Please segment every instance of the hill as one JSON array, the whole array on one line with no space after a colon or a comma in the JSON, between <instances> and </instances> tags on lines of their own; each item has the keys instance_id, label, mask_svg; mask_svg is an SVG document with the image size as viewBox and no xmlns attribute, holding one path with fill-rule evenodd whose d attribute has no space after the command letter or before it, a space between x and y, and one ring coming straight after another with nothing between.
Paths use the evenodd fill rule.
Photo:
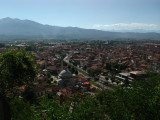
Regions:
<instances>
[{"instance_id":1,"label":"hill","mask_svg":"<svg viewBox=\"0 0 160 120\"><path fill-rule=\"evenodd\" d=\"M24 20L8 18L2 18L4 19L0 19L0 39L23 39L65 39L115 39L122 38L141 39L160 39L160 33L153 33L155 32L149 33L143 33L127 32L129 33L115 32L106 31L91 29L86 29L75 27L61 27L57 26L45 25L29 20Z\"/></svg>"}]
</instances>

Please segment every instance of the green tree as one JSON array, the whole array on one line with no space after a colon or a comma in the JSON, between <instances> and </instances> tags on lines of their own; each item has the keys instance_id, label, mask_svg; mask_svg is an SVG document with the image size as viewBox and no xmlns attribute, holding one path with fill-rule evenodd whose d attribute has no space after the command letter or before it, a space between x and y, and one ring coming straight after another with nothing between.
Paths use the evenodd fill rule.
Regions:
<instances>
[{"instance_id":1,"label":"green tree","mask_svg":"<svg viewBox=\"0 0 160 120\"><path fill-rule=\"evenodd\" d=\"M13 50L6 52L0 57L0 85L2 89L2 90L7 89L11 89L16 86L19 86L30 83L33 81L36 76L35 64L33 59L31 58L27 52L21 49L13 49Z\"/></svg>"},{"instance_id":2,"label":"green tree","mask_svg":"<svg viewBox=\"0 0 160 120\"><path fill-rule=\"evenodd\" d=\"M99 74L99 72L91 68L90 67L87 71L90 76L94 76Z\"/></svg>"},{"instance_id":3,"label":"green tree","mask_svg":"<svg viewBox=\"0 0 160 120\"><path fill-rule=\"evenodd\" d=\"M19 100L19 99L13 102L12 101L12 105L16 105L11 107L12 111L14 111L13 116L13 118L18 120L22 118L23 114L27 119L34 120L159 120L160 118L160 109L159 111L160 105L160 75L153 73L149 73L147 79L140 79L132 84L132 88L128 88L119 86L117 87L113 90L108 90L99 92L95 97L80 95L76 95L69 98L58 97L47 96L39 99L39 103L38 106L32 105L32 107L28 105L28 103L24 104L24 102ZM60 102L62 98L63 98L63 103ZM23 110L18 113L18 110L22 110L21 109ZM56 104L58 103L62 103L60 104Z\"/></svg>"},{"instance_id":4,"label":"green tree","mask_svg":"<svg viewBox=\"0 0 160 120\"><path fill-rule=\"evenodd\" d=\"M108 70L112 70L112 66L111 63L106 63L106 69Z\"/></svg>"},{"instance_id":5,"label":"green tree","mask_svg":"<svg viewBox=\"0 0 160 120\"><path fill-rule=\"evenodd\" d=\"M12 120L32 120L33 114L31 107L29 103L25 102L24 101L19 99L19 98L16 97L12 99L10 103L11 109L12 113L11 111L12 115Z\"/></svg>"},{"instance_id":6,"label":"green tree","mask_svg":"<svg viewBox=\"0 0 160 120\"><path fill-rule=\"evenodd\" d=\"M6 94L11 94L12 92L13 87L17 87L21 86L25 84L25 85L29 84L33 81L36 76L36 72L35 65L34 61L27 52L21 49L14 49L9 51L8 51L3 54L0 58L0 87L1 85L0 92L0 99L2 99L2 101L6 99ZM4 116L10 116L9 114L10 112L8 108L8 110ZM3 109L6 107L4 105L4 108L0 108ZM7 103L6 106L8 106Z\"/></svg>"},{"instance_id":7,"label":"green tree","mask_svg":"<svg viewBox=\"0 0 160 120\"><path fill-rule=\"evenodd\" d=\"M32 46L26 46L25 50L28 51L32 51L33 50Z\"/></svg>"},{"instance_id":8,"label":"green tree","mask_svg":"<svg viewBox=\"0 0 160 120\"><path fill-rule=\"evenodd\" d=\"M36 95L34 90L34 86L27 86L22 94L23 99L28 102L33 103L36 99Z\"/></svg>"},{"instance_id":9,"label":"green tree","mask_svg":"<svg viewBox=\"0 0 160 120\"><path fill-rule=\"evenodd\" d=\"M83 70L86 70L87 68L86 64L83 68Z\"/></svg>"},{"instance_id":10,"label":"green tree","mask_svg":"<svg viewBox=\"0 0 160 120\"><path fill-rule=\"evenodd\" d=\"M126 88L129 84L130 83L128 79L125 79L124 81L124 85Z\"/></svg>"},{"instance_id":11,"label":"green tree","mask_svg":"<svg viewBox=\"0 0 160 120\"><path fill-rule=\"evenodd\" d=\"M5 44L4 43L0 43L0 48L5 47Z\"/></svg>"},{"instance_id":12,"label":"green tree","mask_svg":"<svg viewBox=\"0 0 160 120\"><path fill-rule=\"evenodd\" d=\"M75 74L78 75L78 71L76 70L75 69Z\"/></svg>"},{"instance_id":13,"label":"green tree","mask_svg":"<svg viewBox=\"0 0 160 120\"><path fill-rule=\"evenodd\" d=\"M160 80L160 75L150 74L149 74L147 79L139 79L137 82L136 80L132 86L132 88L118 87L113 91L109 90L102 92L97 96L97 98L101 105L105 106L107 107L104 107L105 112L111 119L116 120L144 120L149 119L156 120L160 119L160 109L159 111L160 103L160 86L159 88Z\"/></svg>"},{"instance_id":14,"label":"green tree","mask_svg":"<svg viewBox=\"0 0 160 120\"><path fill-rule=\"evenodd\" d=\"M51 73L49 71L47 74L48 79L49 78L51 77Z\"/></svg>"},{"instance_id":15,"label":"green tree","mask_svg":"<svg viewBox=\"0 0 160 120\"><path fill-rule=\"evenodd\" d=\"M109 79L108 76L105 76L105 79L108 80Z\"/></svg>"}]
</instances>

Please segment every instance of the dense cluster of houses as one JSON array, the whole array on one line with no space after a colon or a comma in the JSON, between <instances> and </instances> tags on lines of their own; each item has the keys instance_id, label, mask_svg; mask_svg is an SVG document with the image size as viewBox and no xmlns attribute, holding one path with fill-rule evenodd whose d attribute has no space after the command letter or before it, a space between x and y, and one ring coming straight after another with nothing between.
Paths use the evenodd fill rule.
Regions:
<instances>
[{"instance_id":1,"label":"dense cluster of houses","mask_svg":"<svg viewBox=\"0 0 160 120\"><path fill-rule=\"evenodd\" d=\"M111 65L115 63L121 66L125 66L119 73L115 75L115 82L119 84L123 84L124 80L126 79L130 82L138 76L144 75L142 71L147 70L154 70L159 72L160 68L160 43L144 42L140 44L138 42L133 44L128 44L122 45L118 47L105 42L101 43L104 45L92 45L88 42L81 44L81 42L50 42L48 40L47 44L43 45L42 42L34 42L34 46L32 46L32 50L29 52L34 53L34 58L37 65L37 69L39 72L36 79L33 84L34 84L34 88L36 96L38 97L46 95L46 93L50 93L54 95L63 95L68 97L77 94L82 94L86 92L94 92L99 90L90 84L90 83L86 78L81 75L77 75L73 74L68 70L68 66L64 64L63 58L66 56L68 57L68 61L75 66L82 69L87 72L88 68L94 70L100 75L106 75L110 70L106 68L106 63L110 63ZM24 91L26 86L25 85L19 88L14 88L19 95ZM4 48L0 48L0 55L7 49ZM23 48L27 44L23 44ZM119 68L117 68L112 70L114 71ZM110 47L108 50L108 45Z\"/></svg>"},{"instance_id":2,"label":"dense cluster of houses","mask_svg":"<svg viewBox=\"0 0 160 120\"><path fill-rule=\"evenodd\" d=\"M131 45L126 45L119 47L112 47L112 49L108 49L106 50L105 48L93 47L88 45L80 46L74 49L77 51L72 52L70 55L70 59L73 61L78 63L81 68L84 68L84 66L87 66L87 68L91 68L97 71L99 71L103 74L106 72L105 63L109 63L113 64L115 63L120 65L118 66L126 66L125 69L122 70L122 72L140 71L149 70L154 70L158 72L160 71L160 44L150 43L145 42L140 44L139 43Z\"/></svg>"}]
</instances>

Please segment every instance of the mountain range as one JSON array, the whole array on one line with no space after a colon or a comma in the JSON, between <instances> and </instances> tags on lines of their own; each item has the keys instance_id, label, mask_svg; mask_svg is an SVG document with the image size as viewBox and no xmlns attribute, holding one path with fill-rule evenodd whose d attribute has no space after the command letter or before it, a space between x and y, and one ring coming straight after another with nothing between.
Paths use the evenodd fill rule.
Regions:
<instances>
[{"instance_id":1,"label":"mountain range","mask_svg":"<svg viewBox=\"0 0 160 120\"><path fill-rule=\"evenodd\" d=\"M125 32L115 32L107 31L92 29L86 29L75 27L61 27L57 26L45 25L29 20L24 20L8 18L2 18L4 19L0 19L0 40L5 39L120 39L118 38L125 39L160 39L160 33L151 32L147 33Z\"/></svg>"}]
</instances>

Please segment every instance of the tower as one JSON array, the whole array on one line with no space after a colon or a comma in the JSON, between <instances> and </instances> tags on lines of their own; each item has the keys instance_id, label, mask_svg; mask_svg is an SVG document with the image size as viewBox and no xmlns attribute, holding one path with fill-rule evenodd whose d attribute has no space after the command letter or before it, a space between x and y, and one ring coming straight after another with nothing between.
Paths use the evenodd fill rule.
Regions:
<instances>
[{"instance_id":1,"label":"tower","mask_svg":"<svg viewBox=\"0 0 160 120\"><path fill-rule=\"evenodd\" d=\"M63 69L63 59L61 59L61 72Z\"/></svg>"}]
</instances>

